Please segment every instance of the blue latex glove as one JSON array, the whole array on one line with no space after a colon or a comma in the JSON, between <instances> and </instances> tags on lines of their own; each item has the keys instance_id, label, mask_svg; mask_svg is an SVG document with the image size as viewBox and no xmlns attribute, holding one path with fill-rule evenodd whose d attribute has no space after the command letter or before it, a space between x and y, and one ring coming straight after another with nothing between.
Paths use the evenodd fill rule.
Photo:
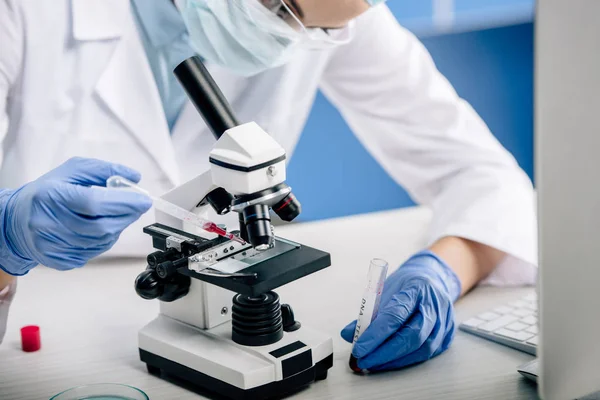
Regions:
<instances>
[{"instance_id":1,"label":"blue latex glove","mask_svg":"<svg viewBox=\"0 0 600 400\"><path fill-rule=\"evenodd\" d=\"M407 261L385 281L378 315L355 343L352 353L358 360L358 368L375 371L401 368L413 364L425 361L438 355L448 348L454 336L455 330L453 303L460 295L461 285L457 276L444 261L430 251L424 251L415 255ZM352 342L356 324L355 320L341 331L341 336L348 342Z\"/></svg>"},{"instance_id":2,"label":"blue latex glove","mask_svg":"<svg viewBox=\"0 0 600 400\"><path fill-rule=\"evenodd\" d=\"M0 192L0 268L11 275L23 275L39 263L58 270L66 270L83 266L90 259L110 249L117 241L121 232L151 207L151 199L138 193L100 188L111 175L120 175L136 182L140 179L140 173L123 166L93 159L73 158L40 178L14 191Z\"/></svg>"}]
</instances>

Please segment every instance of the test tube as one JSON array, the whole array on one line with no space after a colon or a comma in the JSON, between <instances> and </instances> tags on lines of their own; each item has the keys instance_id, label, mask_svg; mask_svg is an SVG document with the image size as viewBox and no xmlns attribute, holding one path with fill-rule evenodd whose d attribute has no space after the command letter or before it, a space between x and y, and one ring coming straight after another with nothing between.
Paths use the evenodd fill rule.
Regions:
<instances>
[{"instance_id":1,"label":"test tube","mask_svg":"<svg viewBox=\"0 0 600 400\"><path fill-rule=\"evenodd\" d=\"M353 339L352 348L354 348L355 343L368 327L377 315L379 307L381 295L384 286L384 282L387 276L388 264L385 260L376 258L371 260L368 275L367 285L361 300L358 318ZM355 372L362 372L357 363L358 360L351 353L349 363L351 369Z\"/></svg>"}]
</instances>

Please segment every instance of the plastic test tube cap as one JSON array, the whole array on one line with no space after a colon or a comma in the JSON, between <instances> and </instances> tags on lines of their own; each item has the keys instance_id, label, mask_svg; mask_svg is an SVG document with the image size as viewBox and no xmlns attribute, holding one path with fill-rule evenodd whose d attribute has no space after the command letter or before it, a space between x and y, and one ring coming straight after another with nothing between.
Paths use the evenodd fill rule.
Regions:
<instances>
[{"instance_id":1,"label":"plastic test tube cap","mask_svg":"<svg viewBox=\"0 0 600 400\"><path fill-rule=\"evenodd\" d=\"M23 327L20 329L21 334L22 350L26 352L33 352L38 351L41 347L41 341L40 330L39 326L32 325Z\"/></svg>"}]
</instances>

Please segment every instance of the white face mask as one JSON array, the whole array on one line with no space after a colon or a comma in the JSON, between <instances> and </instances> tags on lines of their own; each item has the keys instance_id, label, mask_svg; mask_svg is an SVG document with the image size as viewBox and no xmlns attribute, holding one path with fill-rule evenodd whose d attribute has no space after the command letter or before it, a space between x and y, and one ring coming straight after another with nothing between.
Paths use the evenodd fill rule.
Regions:
<instances>
[{"instance_id":1,"label":"white face mask","mask_svg":"<svg viewBox=\"0 0 600 400\"><path fill-rule=\"evenodd\" d=\"M210 62L231 70L235 73L244 76L254 75L266 69L282 65L290 60L294 49L301 40L301 33L295 30L284 21L267 9L258 0L187 0L180 10L189 32L191 44L201 57Z\"/></svg>"},{"instance_id":2,"label":"white face mask","mask_svg":"<svg viewBox=\"0 0 600 400\"><path fill-rule=\"evenodd\" d=\"M188 29L191 43L200 56L209 62L226 68L239 75L251 76L270 68L281 66L289 61L295 53L295 50L308 41L323 38L323 43L327 42L328 35L322 30L295 29L273 12L268 9L258 0L177 0L176 2ZM330 44L344 43L342 41L335 41L329 40Z\"/></svg>"}]
</instances>

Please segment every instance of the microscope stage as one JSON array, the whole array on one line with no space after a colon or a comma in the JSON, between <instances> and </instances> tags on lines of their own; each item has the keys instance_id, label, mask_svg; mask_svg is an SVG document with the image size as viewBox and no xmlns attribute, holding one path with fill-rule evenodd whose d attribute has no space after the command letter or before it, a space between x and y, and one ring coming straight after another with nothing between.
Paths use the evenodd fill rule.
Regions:
<instances>
[{"instance_id":1,"label":"microscope stage","mask_svg":"<svg viewBox=\"0 0 600 400\"><path fill-rule=\"evenodd\" d=\"M329 253L279 238L276 238L274 247L259 254L256 262L252 263L246 268L240 271L244 273L255 273L257 278L226 278L203 275L187 268L181 268L178 272L243 295L256 296L323 269L331 265L331 259Z\"/></svg>"},{"instance_id":2,"label":"microscope stage","mask_svg":"<svg viewBox=\"0 0 600 400\"><path fill-rule=\"evenodd\" d=\"M213 239L208 239L161 224L156 223L144 228L144 232L152 236L154 248L165 252L169 246L169 240L173 238L176 243L180 243L181 252L189 257L208 251L219 249L224 252L228 252L226 256L220 253L222 260L210 267L219 270L219 263L226 262L230 264L236 259L237 264L242 266L235 271L257 275L255 277L228 277L212 276L199 273L187 267L183 267L176 270L181 274L189 276L237 293L249 296L257 296L330 266L331 260L329 253L281 238L275 237L274 246L268 250L260 252L253 250L247 245L243 247L236 243L220 237ZM241 255L248 252L247 258ZM223 245L230 243L232 247Z\"/></svg>"}]
</instances>

